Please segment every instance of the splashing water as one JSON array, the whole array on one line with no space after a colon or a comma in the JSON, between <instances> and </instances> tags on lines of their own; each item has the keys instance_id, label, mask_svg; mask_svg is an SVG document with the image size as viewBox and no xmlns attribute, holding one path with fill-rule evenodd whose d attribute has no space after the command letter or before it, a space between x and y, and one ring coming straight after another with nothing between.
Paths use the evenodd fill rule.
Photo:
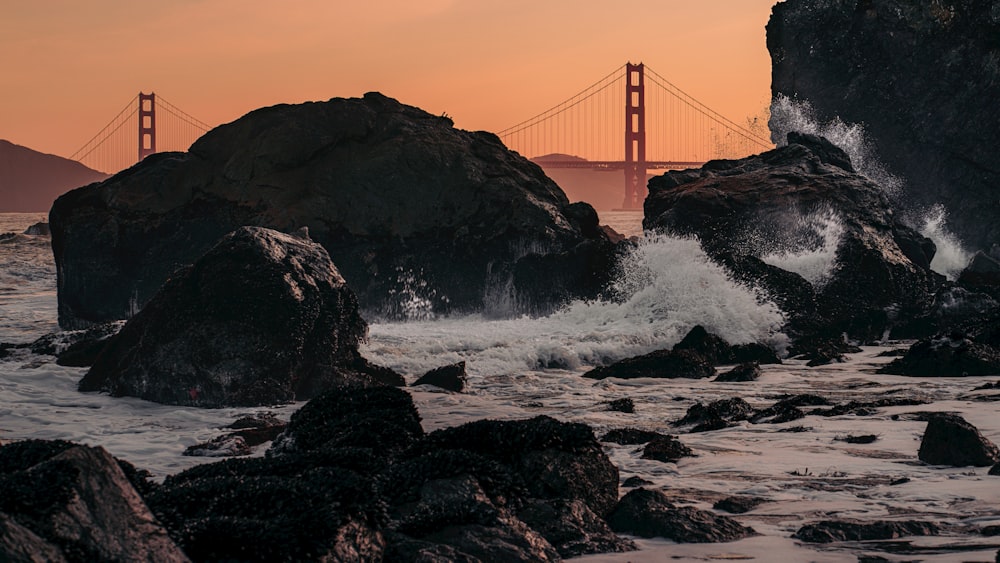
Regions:
<instances>
[{"instance_id":1,"label":"splashing water","mask_svg":"<svg viewBox=\"0 0 1000 563\"><path fill-rule=\"evenodd\" d=\"M844 230L840 217L831 209L825 208L806 214L798 214L792 217L790 227L783 232L785 238L777 243L778 250L762 254L760 259L766 263L800 275L816 287L821 287L828 281L836 263L836 255Z\"/></svg>"},{"instance_id":2,"label":"splashing water","mask_svg":"<svg viewBox=\"0 0 1000 563\"><path fill-rule=\"evenodd\" d=\"M838 118L825 122L820 122L809 102L793 100L782 94L772 100L768 125L771 131L771 139L779 147L787 144L787 133L796 132L818 135L826 138L847 153L855 169L861 174L878 185L890 195L896 195L904 187L904 181L887 170L877 158L867 138L863 127L859 124L847 124Z\"/></svg>"},{"instance_id":3,"label":"splashing water","mask_svg":"<svg viewBox=\"0 0 1000 563\"><path fill-rule=\"evenodd\" d=\"M931 239L936 246L936 252L930 264L932 270L945 276L948 280L955 281L970 261L972 254L964 249L956 236L947 229L947 213L942 205L938 204L931 207L922 218L918 230L922 235Z\"/></svg>"},{"instance_id":4,"label":"splashing water","mask_svg":"<svg viewBox=\"0 0 1000 563\"><path fill-rule=\"evenodd\" d=\"M572 303L548 317L491 319L478 315L402 323L372 323L369 342L362 354L376 363L387 365L405 374L418 374L447 363L467 360L470 376L490 376L521 373L542 368L569 369L602 364L674 345L697 323L733 343L764 342L781 349L786 338L778 332L785 319L779 309L751 289L732 282L725 271L706 256L696 240L657 235L646 238L624 260L615 300Z\"/></svg>"}]
</instances>

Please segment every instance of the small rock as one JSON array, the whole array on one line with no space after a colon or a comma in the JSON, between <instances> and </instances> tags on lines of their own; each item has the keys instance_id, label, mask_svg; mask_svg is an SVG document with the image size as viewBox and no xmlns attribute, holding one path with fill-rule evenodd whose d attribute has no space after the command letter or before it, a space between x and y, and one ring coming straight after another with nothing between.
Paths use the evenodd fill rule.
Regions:
<instances>
[{"instance_id":1,"label":"small rock","mask_svg":"<svg viewBox=\"0 0 1000 563\"><path fill-rule=\"evenodd\" d=\"M714 509L724 511L735 514L742 514L750 511L767 501L759 498L742 496L731 496L716 502L713 506Z\"/></svg>"},{"instance_id":2,"label":"small rock","mask_svg":"<svg viewBox=\"0 0 1000 563\"><path fill-rule=\"evenodd\" d=\"M413 386L422 385L432 385L450 391L461 393L465 388L467 384L466 364L464 360L453 364L440 367L432 370L428 372L411 385Z\"/></svg>"},{"instance_id":3,"label":"small rock","mask_svg":"<svg viewBox=\"0 0 1000 563\"><path fill-rule=\"evenodd\" d=\"M50 225L46 222L37 222L26 229L23 234L27 235L38 236L51 236Z\"/></svg>"},{"instance_id":4,"label":"small rock","mask_svg":"<svg viewBox=\"0 0 1000 563\"><path fill-rule=\"evenodd\" d=\"M658 350L645 355L625 359L610 365L596 368L584 374L583 377L594 379L603 379L611 377L626 379L647 377L654 378L688 378L697 379L715 376L716 372L711 363L699 354L689 350Z\"/></svg>"},{"instance_id":5,"label":"small rock","mask_svg":"<svg viewBox=\"0 0 1000 563\"><path fill-rule=\"evenodd\" d=\"M627 397L610 401L608 404L608 410L611 411L627 413L635 413L635 407L632 399Z\"/></svg>"},{"instance_id":6,"label":"small rock","mask_svg":"<svg viewBox=\"0 0 1000 563\"><path fill-rule=\"evenodd\" d=\"M961 417L953 414L939 414L930 418L921 442L918 458L926 463L934 465L948 465L957 467L970 466L982 467L992 465L1000 459L1000 451L997 446L984 437L976 428Z\"/></svg>"},{"instance_id":7,"label":"small rock","mask_svg":"<svg viewBox=\"0 0 1000 563\"><path fill-rule=\"evenodd\" d=\"M680 543L706 543L735 541L755 534L754 530L744 526L727 517L689 507L677 507L670 503L668 497L662 492L639 488L631 491L623 497L608 517L608 522L613 530L620 533L630 534L646 538L657 537L664 537Z\"/></svg>"},{"instance_id":8,"label":"small rock","mask_svg":"<svg viewBox=\"0 0 1000 563\"><path fill-rule=\"evenodd\" d=\"M653 484L653 482L638 476L632 476L622 481L622 486L630 488L639 487Z\"/></svg>"},{"instance_id":9,"label":"small rock","mask_svg":"<svg viewBox=\"0 0 1000 563\"><path fill-rule=\"evenodd\" d=\"M723 399L711 402L707 406L699 403L689 407L684 417L674 422L672 426L680 426L690 424L709 423L714 426L718 424L718 421L731 422L745 420L753 413L753 409L745 400L738 398Z\"/></svg>"},{"instance_id":10,"label":"small rock","mask_svg":"<svg viewBox=\"0 0 1000 563\"><path fill-rule=\"evenodd\" d=\"M810 543L828 543L842 541L863 541L895 539L904 536L929 536L939 534L939 527L932 522L912 521L887 521L865 522L842 520L830 520L804 525L792 537Z\"/></svg>"},{"instance_id":11,"label":"small rock","mask_svg":"<svg viewBox=\"0 0 1000 563\"><path fill-rule=\"evenodd\" d=\"M725 373L721 374L714 379L715 382L743 382L756 381L762 374L759 362L754 362L742 363Z\"/></svg>"},{"instance_id":12,"label":"small rock","mask_svg":"<svg viewBox=\"0 0 1000 563\"><path fill-rule=\"evenodd\" d=\"M878 435L849 435L845 436L838 436L833 439L837 441L841 441L852 444L867 444L874 443L878 439Z\"/></svg>"},{"instance_id":13,"label":"small rock","mask_svg":"<svg viewBox=\"0 0 1000 563\"><path fill-rule=\"evenodd\" d=\"M643 451L642 459L650 459L665 462L675 463L684 457L694 457L695 455L689 447L682 443L674 436L666 435L654 439L647 443Z\"/></svg>"},{"instance_id":14,"label":"small rock","mask_svg":"<svg viewBox=\"0 0 1000 563\"><path fill-rule=\"evenodd\" d=\"M604 434L600 439L601 442L610 442L622 445L630 445L643 444L655 439L665 437L666 435L653 431L642 430L633 428L625 428L623 429L613 429Z\"/></svg>"},{"instance_id":15,"label":"small rock","mask_svg":"<svg viewBox=\"0 0 1000 563\"><path fill-rule=\"evenodd\" d=\"M251 455L252 449L241 436L235 435L225 435L212 439L211 441L191 446L190 446L181 454L185 456L206 457L233 457Z\"/></svg>"}]
</instances>

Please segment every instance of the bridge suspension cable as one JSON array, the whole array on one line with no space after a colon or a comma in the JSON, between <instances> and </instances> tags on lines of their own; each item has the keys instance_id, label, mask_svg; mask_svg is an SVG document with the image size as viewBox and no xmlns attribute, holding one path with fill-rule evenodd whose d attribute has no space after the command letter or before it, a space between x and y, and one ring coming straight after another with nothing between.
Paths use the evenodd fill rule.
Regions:
<instances>
[{"instance_id":1,"label":"bridge suspension cable","mask_svg":"<svg viewBox=\"0 0 1000 563\"><path fill-rule=\"evenodd\" d=\"M138 94L129 100L128 104L105 126L70 157L93 169L108 173L115 173L133 165L139 160L141 139L144 133L153 130L156 136L152 146L157 151L167 151L186 150L193 141L212 128L209 124L197 119L160 96ZM156 110L162 110L158 119L149 115L149 110L143 111L141 98L155 97ZM141 123L142 117L156 123Z\"/></svg>"}]
</instances>

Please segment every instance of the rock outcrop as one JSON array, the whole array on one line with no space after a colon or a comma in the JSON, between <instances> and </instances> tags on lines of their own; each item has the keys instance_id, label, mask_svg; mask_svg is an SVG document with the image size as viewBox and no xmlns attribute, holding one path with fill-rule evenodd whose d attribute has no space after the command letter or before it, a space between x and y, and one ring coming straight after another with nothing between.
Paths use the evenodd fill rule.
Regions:
<instances>
[{"instance_id":1,"label":"rock outcrop","mask_svg":"<svg viewBox=\"0 0 1000 563\"><path fill-rule=\"evenodd\" d=\"M670 539L680 543L702 543L735 541L755 534L754 530L744 526L730 518L687 506L679 507L672 504L664 493L658 491L639 488L631 491L623 497L608 518L611 528L620 533L626 533L648 538L653 537L661 537Z\"/></svg>"},{"instance_id":2,"label":"rock outcrop","mask_svg":"<svg viewBox=\"0 0 1000 563\"><path fill-rule=\"evenodd\" d=\"M881 373L919 377L954 377L1000 375L1000 352L991 346L973 341L962 334L949 334L920 340L912 345L906 352L904 356L893 361L877 370Z\"/></svg>"},{"instance_id":3,"label":"rock outcrop","mask_svg":"<svg viewBox=\"0 0 1000 563\"><path fill-rule=\"evenodd\" d=\"M125 317L146 304L175 269L193 262L222 236L240 226L255 225L288 233L307 226L312 237L329 251L365 311L388 317L414 317L452 311L491 309L498 312L543 310L572 296L594 296L604 289L614 257L613 245L599 227L595 211L585 203L570 204L563 192L534 164L506 148L494 134L456 130L448 118L435 116L376 93L359 98L263 108L208 132L185 153L159 153L102 183L75 190L58 199L51 209L52 244L58 271L60 325L66 329Z\"/></svg>"},{"instance_id":4,"label":"rock outcrop","mask_svg":"<svg viewBox=\"0 0 1000 563\"><path fill-rule=\"evenodd\" d=\"M358 354L358 342L366 336L367 326L359 314L356 299L322 247L310 240L257 227L243 227L226 236L194 264L175 273L144 309L129 320L118 334L113 335L79 385L80 391L104 391L116 396L133 396L161 403L209 407L269 405L308 398L342 383L402 385L402 377L371 365Z\"/></svg>"},{"instance_id":5,"label":"rock outcrop","mask_svg":"<svg viewBox=\"0 0 1000 563\"><path fill-rule=\"evenodd\" d=\"M26 441L16 442L0 447L0 561L142 561L187 562L187 558L168 535L166 529L157 521L116 460L103 449L76 445L67 442Z\"/></svg>"},{"instance_id":6,"label":"rock outcrop","mask_svg":"<svg viewBox=\"0 0 1000 563\"><path fill-rule=\"evenodd\" d=\"M878 186L855 172L847 155L824 138L790 132L787 146L739 160L709 162L699 170L671 171L649 181L650 194L645 203L644 228L697 237L708 254L731 270L735 279L764 289L791 317L790 330L795 334L828 334L839 337L844 333L865 339L881 337L896 315L904 317L924 308L943 278L921 264L928 264L934 244L894 218L888 198ZM809 252L816 254L807 267L796 263L789 256Z\"/></svg>"},{"instance_id":7,"label":"rock outcrop","mask_svg":"<svg viewBox=\"0 0 1000 563\"><path fill-rule=\"evenodd\" d=\"M767 43L772 59L772 92L810 103L820 119L864 124L875 151L890 171L906 179L906 203L921 205L943 203L949 213L949 222L967 243L982 249L1000 241L1000 198L996 197L1000 179L1000 127L1000 106L993 102L1000 96L1000 42L1000 10L993 1L856 0L839 2L789 0L775 5L767 29Z\"/></svg>"}]
</instances>

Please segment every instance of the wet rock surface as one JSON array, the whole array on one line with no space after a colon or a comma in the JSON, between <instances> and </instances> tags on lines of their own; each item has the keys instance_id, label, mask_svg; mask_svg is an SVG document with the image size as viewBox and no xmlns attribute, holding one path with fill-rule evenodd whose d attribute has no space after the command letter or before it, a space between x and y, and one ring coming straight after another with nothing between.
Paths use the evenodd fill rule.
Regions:
<instances>
[{"instance_id":1,"label":"wet rock surface","mask_svg":"<svg viewBox=\"0 0 1000 563\"><path fill-rule=\"evenodd\" d=\"M977 342L960 333L951 333L921 340L911 346L904 356L879 369L880 373L921 377L954 377L996 375L1000 374L1000 352L992 346Z\"/></svg>"},{"instance_id":2,"label":"wet rock surface","mask_svg":"<svg viewBox=\"0 0 1000 563\"><path fill-rule=\"evenodd\" d=\"M260 406L307 399L338 384L402 384L402 377L370 365L356 350L368 327L359 314L356 299L323 248L310 240L256 227L243 227L228 235L191 266L178 271L145 308L129 320L118 334L112 337L80 383L80 391L104 391L116 396L133 396L161 403L208 407L237 406Z\"/></svg>"},{"instance_id":3,"label":"wet rock surface","mask_svg":"<svg viewBox=\"0 0 1000 563\"><path fill-rule=\"evenodd\" d=\"M699 354L688 350L659 350L644 355L626 359L609 365L595 368L585 373L583 377L594 379L619 378L626 379L647 377L652 378L691 378L696 379L712 377L716 375L715 369L710 362Z\"/></svg>"},{"instance_id":4,"label":"wet rock surface","mask_svg":"<svg viewBox=\"0 0 1000 563\"><path fill-rule=\"evenodd\" d=\"M599 225L596 212L586 203L570 204L564 193L535 164L507 149L493 133L456 130L450 120L371 92L363 97L263 108L209 132L193 144L188 153L161 153L104 182L75 190L58 199L50 212L53 249L57 265L60 326L67 329L126 317L132 310L143 307L177 268L193 262L225 234L247 224L292 233L303 226L331 254L364 310L395 319L499 307L516 297L525 310L542 311L571 297L594 297L605 288L614 258L614 246Z\"/></svg>"},{"instance_id":5,"label":"wet rock surface","mask_svg":"<svg viewBox=\"0 0 1000 563\"><path fill-rule=\"evenodd\" d=\"M422 376L411 385L430 385L453 392L463 392L468 382L465 362L463 361L457 363L433 369Z\"/></svg>"},{"instance_id":6,"label":"wet rock surface","mask_svg":"<svg viewBox=\"0 0 1000 563\"><path fill-rule=\"evenodd\" d=\"M33 440L0 446L0 550L0 559L13 559L15 554L27 552L31 557L22 560L29 561L43 559L77 561L91 560L110 561L114 560L183 562L189 560L171 539L166 530L153 516L117 460L101 448L91 448L66 442Z\"/></svg>"},{"instance_id":7,"label":"wet rock surface","mask_svg":"<svg viewBox=\"0 0 1000 563\"><path fill-rule=\"evenodd\" d=\"M643 449L642 458L655 460L665 462L675 463L684 457L691 457L695 455L691 449L674 436L669 436L657 437L647 443Z\"/></svg>"},{"instance_id":8,"label":"wet rock surface","mask_svg":"<svg viewBox=\"0 0 1000 563\"><path fill-rule=\"evenodd\" d=\"M698 237L707 254L733 271L736 278L760 288L783 307L790 316L789 330L796 336L821 334L836 337L844 333L866 340L879 337L893 324L884 311L891 306L903 311L923 308L944 278L909 259L899 243L926 239L896 219L883 189L856 173L847 155L824 138L789 132L787 146L739 160L710 162L700 170L672 171L649 181L650 194L644 206L644 228ZM834 260L824 278L808 281L799 274L762 263L763 257L783 251L810 249L822 243L815 226L809 226L809 217L830 217L839 227Z\"/></svg>"},{"instance_id":9,"label":"wet rock surface","mask_svg":"<svg viewBox=\"0 0 1000 563\"><path fill-rule=\"evenodd\" d=\"M818 119L864 124L874 151L890 171L906 179L905 204L924 207L944 203L950 223L965 242L979 249L1000 241L1000 203L996 196L996 186L1000 184L1000 158L993 147L1000 145L1000 131L993 125L1000 121L1000 109L990 101L1000 96L1000 69L994 64L1000 21L995 2L917 2L909 0L892 0L873 2L818 2L795 0L776 4L767 27L767 44L772 60L772 94L809 102Z\"/></svg>"},{"instance_id":10,"label":"wet rock surface","mask_svg":"<svg viewBox=\"0 0 1000 563\"><path fill-rule=\"evenodd\" d=\"M749 362L739 364L730 370L721 374L714 379L715 382L744 382L755 381L761 377L762 371L758 362Z\"/></svg>"},{"instance_id":11,"label":"wet rock surface","mask_svg":"<svg viewBox=\"0 0 1000 563\"><path fill-rule=\"evenodd\" d=\"M829 520L808 524L802 527L793 535L794 538L811 543L827 543L843 541L865 541L894 539L907 536L931 536L939 534L939 527L932 522L912 521L889 521L863 522L843 520Z\"/></svg>"},{"instance_id":12,"label":"wet rock surface","mask_svg":"<svg viewBox=\"0 0 1000 563\"><path fill-rule=\"evenodd\" d=\"M958 415L950 414L937 414L930 417L917 454L920 460L933 465L968 466L990 466L1000 460L1000 451L997 446L983 436L977 428Z\"/></svg>"}]
</instances>

